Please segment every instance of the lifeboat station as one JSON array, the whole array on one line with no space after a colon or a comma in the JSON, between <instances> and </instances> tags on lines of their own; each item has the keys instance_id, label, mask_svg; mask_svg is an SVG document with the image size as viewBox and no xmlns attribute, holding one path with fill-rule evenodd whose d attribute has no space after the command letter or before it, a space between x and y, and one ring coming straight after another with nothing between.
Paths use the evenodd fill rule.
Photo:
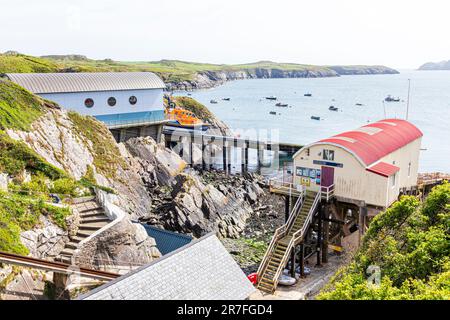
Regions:
<instances>
[{"instance_id":1,"label":"lifeboat station","mask_svg":"<svg viewBox=\"0 0 450 320\"><path fill-rule=\"evenodd\" d=\"M156 74L149 72L108 72L106 73L14 73L4 74L5 77L23 87L29 91L49 100L54 101L66 109L75 111L81 114L93 116L106 124L113 134L117 141L123 141L131 137L144 136L151 136L160 142L163 125L167 122L164 111L163 99L165 84Z\"/></svg>"},{"instance_id":2,"label":"lifeboat station","mask_svg":"<svg viewBox=\"0 0 450 320\"><path fill-rule=\"evenodd\" d=\"M398 199L401 194L415 194L417 190L418 166L422 132L408 121L397 119L386 119L306 145L294 154L292 175L275 178L270 181L270 191L285 196L286 202L286 223L276 230L257 273L257 285L260 290L270 294L274 292L286 267L290 268L290 276L295 277L297 270L302 277L305 273L305 260L316 255L318 267L323 262L328 262L328 253L330 249L340 252L344 248L357 247L371 219Z\"/></svg>"}]
</instances>

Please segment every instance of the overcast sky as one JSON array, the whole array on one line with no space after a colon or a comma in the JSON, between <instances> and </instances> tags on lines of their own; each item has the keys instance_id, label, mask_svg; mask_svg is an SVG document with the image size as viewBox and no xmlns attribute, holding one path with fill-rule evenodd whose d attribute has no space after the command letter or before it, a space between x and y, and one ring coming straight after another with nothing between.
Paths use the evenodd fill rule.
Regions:
<instances>
[{"instance_id":1,"label":"overcast sky","mask_svg":"<svg viewBox=\"0 0 450 320\"><path fill-rule=\"evenodd\" d=\"M81 0L77 1L59 0L0 0L0 51L13 50L34 55L78 53L95 59L111 58L115 60L145 60L174 59L218 63L242 63L263 60L315 64L382 64L397 68L416 68L424 62L450 59L450 42L448 38L450 27L450 0L236 0Z\"/></svg>"}]
</instances>

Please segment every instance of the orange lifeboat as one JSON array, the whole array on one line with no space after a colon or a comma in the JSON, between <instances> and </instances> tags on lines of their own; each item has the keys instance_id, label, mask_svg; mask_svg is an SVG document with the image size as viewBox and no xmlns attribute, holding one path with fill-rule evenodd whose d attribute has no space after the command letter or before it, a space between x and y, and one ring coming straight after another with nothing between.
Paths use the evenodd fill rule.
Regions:
<instances>
[{"instance_id":1,"label":"orange lifeboat","mask_svg":"<svg viewBox=\"0 0 450 320\"><path fill-rule=\"evenodd\" d=\"M169 121L168 126L179 127L189 129L198 129L205 130L208 128L208 124L206 124L201 120L196 117L195 114L187 110L180 108L177 107L173 108L166 108L165 112L166 118Z\"/></svg>"}]
</instances>

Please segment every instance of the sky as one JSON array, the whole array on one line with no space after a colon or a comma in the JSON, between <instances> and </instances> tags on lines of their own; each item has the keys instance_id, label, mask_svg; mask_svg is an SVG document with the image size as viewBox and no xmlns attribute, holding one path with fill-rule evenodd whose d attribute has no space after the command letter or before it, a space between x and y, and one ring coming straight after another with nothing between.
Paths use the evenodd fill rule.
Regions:
<instances>
[{"instance_id":1,"label":"sky","mask_svg":"<svg viewBox=\"0 0 450 320\"><path fill-rule=\"evenodd\" d=\"M379 64L401 69L415 69L425 62L446 60L450 59L450 42L447 37L450 29L450 1L445 0L221 0L67 0L0 0L0 52L13 50L37 56L51 54L81 54L96 59L110 58L115 60L138 61L151 61L163 59L176 59L190 61L233 64L265 60L322 65L347 64Z\"/></svg>"}]
</instances>

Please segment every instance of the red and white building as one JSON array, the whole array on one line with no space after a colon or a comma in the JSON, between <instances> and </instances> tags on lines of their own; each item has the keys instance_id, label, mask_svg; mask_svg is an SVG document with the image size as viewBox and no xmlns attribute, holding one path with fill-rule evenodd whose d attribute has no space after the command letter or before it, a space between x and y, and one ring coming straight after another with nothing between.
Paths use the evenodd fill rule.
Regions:
<instances>
[{"instance_id":1,"label":"red and white building","mask_svg":"<svg viewBox=\"0 0 450 320\"><path fill-rule=\"evenodd\" d=\"M334 189L334 196L338 201L358 204L363 207L381 209L388 207L397 199L401 190L414 187L417 183L419 156L421 144L422 132L415 126L406 120L394 119L386 119L309 144L298 151L294 156L294 185L303 185L308 190L320 190L324 191Z\"/></svg>"}]
</instances>

